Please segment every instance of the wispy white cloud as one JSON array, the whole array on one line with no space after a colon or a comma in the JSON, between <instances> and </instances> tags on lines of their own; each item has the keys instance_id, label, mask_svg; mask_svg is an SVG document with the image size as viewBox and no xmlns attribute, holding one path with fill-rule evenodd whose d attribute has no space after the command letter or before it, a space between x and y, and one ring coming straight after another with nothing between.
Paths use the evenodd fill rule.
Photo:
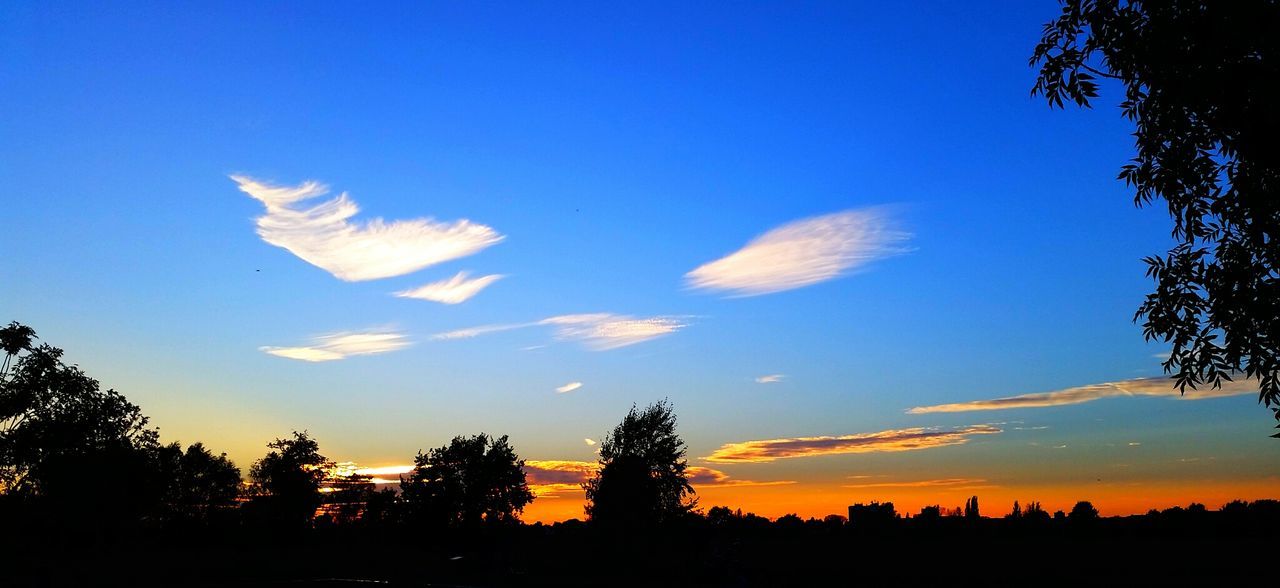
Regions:
<instances>
[{"instance_id":1,"label":"wispy white cloud","mask_svg":"<svg viewBox=\"0 0 1280 588\"><path fill-rule=\"evenodd\" d=\"M539 326L551 326L556 339L564 341L576 341L593 350L608 350L635 344L673 333L688 325L684 318L672 316L659 316L642 318L606 313L594 313L554 316L534 322L486 325L455 330L433 335L432 340L447 340L469 338L485 334Z\"/></svg>"},{"instance_id":2,"label":"wispy white cloud","mask_svg":"<svg viewBox=\"0 0 1280 588\"><path fill-rule=\"evenodd\" d=\"M574 381L558 387L554 389L558 394L562 394L571 392L581 388L583 384L580 382Z\"/></svg>"},{"instance_id":3,"label":"wispy white cloud","mask_svg":"<svg viewBox=\"0 0 1280 588\"><path fill-rule=\"evenodd\" d=\"M340 360L351 356L379 354L399 350L411 344L405 335L392 332L365 332L361 333L343 332L314 337L309 346L285 347L263 346L258 349L269 354L302 361L317 362Z\"/></svg>"},{"instance_id":4,"label":"wispy white cloud","mask_svg":"<svg viewBox=\"0 0 1280 588\"><path fill-rule=\"evenodd\" d=\"M595 440L588 438L584 438L584 443L589 446L594 446L598 444Z\"/></svg>"},{"instance_id":5,"label":"wispy white cloud","mask_svg":"<svg viewBox=\"0 0 1280 588\"><path fill-rule=\"evenodd\" d=\"M768 375L760 376L755 378L756 383L764 384L781 382L785 378L785 374L772 374Z\"/></svg>"},{"instance_id":6,"label":"wispy white cloud","mask_svg":"<svg viewBox=\"0 0 1280 588\"><path fill-rule=\"evenodd\" d=\"M904 242L910 238L910 234L896 229L886 209L881 206L846 211L798 220L773 229L755 238L741 249L722 258L700 266L685 275L687 283L691 288L726 292L733 296L752 296L772 293L808 286L836 278L873 261L905 251Z\"/></svg>"},{"instance_id":7,"label":"wispy white cloud","mask_svg":"<svg viewBox=\"0 0 1280 588\"><path fill-rule=\"evenodd\" d=\"M789 458L844 454L909 451L964 444L973 436L1002 433L1001 429L991 425L981 424L948 429L938 428L910 428L849 435L789 438L748 441L723 445L704 459L711 462L732 463L760 463Z\"/></svg>"},{"instance_id":8,"label":"wispy white cloud","mask_svg":"<svg viewBox=\"0 0 1280 588\"><path fill-rule=\"evenodd\" d=\"M555 316L539 321L540 325L554 326L557 339L579 341L589 348L597 350L608 350L635 344L673 333L688 325L681 318L665 316L642 318L604 313Z\"/></svg>"},{"instance_id":9,"label":"wispy white cloud","mask_svg":"<svg viewBox=\"0 0 1280 588\"><path fill-rule=\"evenodd\" d=\"M1048 392L1027 394L991 399L910 408L905 412L912 414L944 413L1060 406L1078 404L1111 397L1136 396L1168 397L1184 400L1197 400L1257 393L1259 389L1257 379L1241 379L1224 383L1218 390L1205 385L1196 390L1188 389L1184 396L1174 386L1174 381L1166 377L1151 377L1081 386Z\"/></svg>"},{"instance_id":10,"label":"wispy white cloud","mask_svg":"<svg viewBox=\"0 0 1280 588\"><path fill-rule=\"evenodd\" d=\"M265 205L267 213L257 218L258 235L267 243L286 249L300 258L346 281L361 281L404 275L435 264L473 254L501 241L503 236L490 227L467 220L441 222L428 218L387 222L378 217L366 222L351 222L360 209L344 191L337 197L310 207L302 202L329 194L328 187L313 180L292 187L271 185L243 175L232 175L239 189Z\"/></svg>"},{"instance_id":11,"label":"wispy white cloud","mask_svg":"<svg viewBox=\"0 0 1280 588\"><path fill-rule=\"evenodd\" d=\"M503 277L499 274L488 275L468 280L469 273L464 271L458 273L450 279L430 283L413 289L398 292L394 295L399 297L420 299L448 304L458 304L471 298L485 288Z\"/></svg>"},{"instance_id":12,"label":"wispy white cloud","mask_svg":"<svg viewBox=\"0 0 1280 588\"><path fill-rule=\"evenodd\" d=\"M525 323L521 324L502 324L484 325L454 330L435 334L431 336L431 340L444 340L465 339L487 334L535 326L538 323Z\"/></svg>"}]
</instances>

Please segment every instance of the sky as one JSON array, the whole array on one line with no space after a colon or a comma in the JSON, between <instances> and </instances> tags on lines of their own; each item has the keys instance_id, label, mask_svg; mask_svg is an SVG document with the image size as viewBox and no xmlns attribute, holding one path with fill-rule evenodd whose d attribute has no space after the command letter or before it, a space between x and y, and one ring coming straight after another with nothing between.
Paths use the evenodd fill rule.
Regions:
<instances>
[{"instance_id":1,"label":"sky","mask_svg":"<svg viewBox=\"0 0 1280 588\"><path fill-rule=\"evenodd\" d=\"M582 516L581 478L590 474L597 444L631 407L669 399L676 410L701 506L727 505L768 516L841 514L850 503L892 500L906 513L934 503L953 508L976 493L988 515L1034 499L1053 511L1089 499L1107 516L1190 503L1273 497L1280 473L1271 419L1249 382L1180 397L1161 378L1165 345L1145 342L1132 316L1150 286L1140 259L1169 247L1169 220L1159 207L1140 210L1115 174L1132 153L1132 128L1120 115L1113 86L1092 110L1053 110L1029 93L1035 74L1026 61L1056 2L1006 3L643 3L404 3L367 7L338 3L2 3L0 22L0 177L5 227L0 233L0 321L22 321L92 375L141 406L166 441L203 442L247 469L274 438L307 429L330 458L386 475L456 435L509 434L539 494L524 519L552 521Z\"/></svg>"}]
</instances>

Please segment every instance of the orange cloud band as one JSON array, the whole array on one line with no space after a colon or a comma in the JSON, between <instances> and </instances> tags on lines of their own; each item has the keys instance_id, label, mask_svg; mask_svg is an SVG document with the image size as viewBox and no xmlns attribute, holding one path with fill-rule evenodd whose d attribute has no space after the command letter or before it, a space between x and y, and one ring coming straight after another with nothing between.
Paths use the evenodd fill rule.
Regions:
<instances>
[{"instance_id":1,"label":"orange cloud band","mask_svg":"<svg viewBox=\"0 0 1280 588\"><path fill-rule=\"evenodd\" d=\"M1001 429L991 425L982 424L950 429L928 428L912 428L851 435L790 438L749 441L723 445L704 459L711 462L728 463L757 463L770 462L778 459L842 454L908 451L963 444L968 442L971 436L1001 433Z\"/></svg>"},{"instance_id":2,"label":"orange cloud band","mask_svg":"<svg viewBox=\"0 0 1280 588\"><path fill-rule=\"evenodd\" d=\"M580 485L593 475L598 470L598 464L594 462L559 460L527 460L524 465L531 491L538 497L554 498L564 493L580 490ZM732 479L727 473L715 469L697 466L689 466L686 470L691 486L755 486L793 484L792 480L760 481Z\"/></svg>"}]
</instances>

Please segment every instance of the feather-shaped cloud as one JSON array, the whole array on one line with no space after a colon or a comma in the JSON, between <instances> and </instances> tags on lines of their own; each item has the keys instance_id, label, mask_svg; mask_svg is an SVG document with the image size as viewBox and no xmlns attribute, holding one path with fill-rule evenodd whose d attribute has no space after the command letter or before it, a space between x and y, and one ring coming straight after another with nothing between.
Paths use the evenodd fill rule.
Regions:
<instances>
[{"instance_id":1,"label":"feather-shaped cloud","mask_svg":"<svg viewBox=\"0 0 1280 588\"><path fill-rule=\"evenodd\" d=\"M687 285L691 288L726 292L737 297L763 295L808 286L836 278L875 260L905 251L902 243L911 237L907 233L894 229L889 216L883 207L851 210L798 220L773 229L752 240L742 248L722 258L702 265L686 274Z\"/></svg>"},{"instance_id":2,"label":"feather-shaped cloud","mask_svg":"<svg viewBox=\"0 0 1280 588\"><path fill-rule=\"evenodd\" d=\"M344 359L351 356L379 354L399 350L410 345L408 338L402 334L390 332L343 332L314 337L309 345L293 347L281 347L265 346L258 349L263 352L281 357L311 362L322 362Z\"/></svg>"},{"instance_id":3,"label":"feather-shaped cloud","mask_svg":"<svg viewBox=\"0 0 1280 588\"><path fill-rule=\"evenodd\" d=\"M497 274L468 279L468 272L460 272L449 279L431 283L415 288L394 293L396 297L412 298L450 304L458 304L469 299L494 282L504 277Z\"/></svg>"},{"instance_id":4,"label":"feather-shaped cloud","mask_svg":"<svg viewBox=\"0 0 1280 588\"><path fill-rule=\"evenodd\" d=\"M240 190L264 204L267 213L257 218L258 235L267 243L286 249L295 255L345 281L363 281L403 275L446 261L470 255L501 241L504 237L490 227L467 220L441 222L428 218L387 222L378 217L366 222L351 222L360 209L345 193L310 207L302 202L328 194L328 187L313 180L292 187L271 185L243 175L232 175Z\"/></svg>"}]
</instances>

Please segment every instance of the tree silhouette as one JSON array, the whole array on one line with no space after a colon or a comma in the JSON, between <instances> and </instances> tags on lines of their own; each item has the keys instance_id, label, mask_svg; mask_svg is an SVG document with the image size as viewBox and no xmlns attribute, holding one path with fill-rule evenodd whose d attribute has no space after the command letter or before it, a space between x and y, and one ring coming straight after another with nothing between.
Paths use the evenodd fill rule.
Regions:
<instances>
[{"instance_id":1,"label":"tree silhouette","mask_svg":"<svg viewBox=\"0 0 1280 588\"><path fill-rule=\"evenodd\" d=\"M159 448L156 452L163 478L168 482L164 495L165 519L188 522L206 521L234 507L240 491L241 481L240 470L223 454L215 455L200 443L191 444L184 452L177 442Z\"/></svg>"},{"instance_id":2,"label":"tree silhouette","mask_svg":"<svg viewBox=\"0 0 1280 588\"><path fill-rule=\"evenodd\" d=\"M968 519L976 519L980 518L980 514L977 497L975 495L966 501L964 508L964 517Z\"/></svg>"},{"instance_id":3,"label":"tree silhouette","mask_svg":"<svg viewBox=\"0 0 1280 588\"><path fill-rule=\"evenodd\" d=\"M156 472L154 458L159 438L139 409L114 390L101 391L99 383L77 367L62 363L63 350L45 344L34 347L35 331L15 322L0 330L0 345L6 354L0 366L0 492L33 502L31 507L45 509L48 516L63 522L85 522L113 520L108 527L139 516L156 505L163 485Z\"/></svg>"},{"instance_id":4,"label":"tree silhouette","mask_svg":"<svg viewBox=\"0 0 1280 588\"><path fill-rule=\"evenodd\" d=\"M1073 507L1067 516L1070 521L1077 522L1086 522L1096 520L1099 514L1096 508L1088 501L1079 501Z\"/></svg>"},{"instance_id":5,"label":"tree silhouette","mask_svg":"<svg viewBox=\"0 0 1280 588\"><path fill-rule=\"evenodd\" d=\"M254 514L272 523L294 527L302 527L310 523L322 501L320 489L334 463L319 453L318 443L305 432L295 432L292 438L275 440L267 445L272 451L252 465L250 476L256 486L252 509Z\"/></svg>"},{"instance_id":6,"label":"tree silhouette","mask_svg":"<svg viewBox=\"0 0 1280 588\"><path fill-rule=\"evenodd\" d=\"M943 515L943 509L939 505L923 506L916 518L925 521L935 521L940 519Z\"/></svg>"},{"instance_id":7,"label":"tree silhouette","mask_svg":"<svg viewBox=\"0 0 1280 588\"><path fill-rule=\"evenodd\" d=\"M492 438L483 433L469 438L460 436L454 438L449 445L418 454L415 459L415 468L408 479L401 482L402 496L411 518L420 523L462 527L472 527L485 523L509 523L518 521L518 515L534 498L527 485L524 464L509 443L507 436Z\"/></svg>"},{"instance_id":8,"label":"tree silhouette","mask_svg":"<svg viewBox=\"0 0 1280 588\"><path fill-rule=\"evenodd\" d=\"M1043 95L1051 106L1062 107L1066 100L1086 108L1098 94L1098 77L1116 80L1124 87L1123 115L1134 122L1137 154L1118 176L1135 189L1135 203L1141 207L1163 198L1173 220L1174 245L1166 255L1145 258L1155 289L1136 312L1135 320L1143 320L1144 338L1172 344L1172 351L1163 368L1174 375L1180 390L1208 383L1216 387L1239 371L1261 379L1260 398L1280 421L1280 280L1275 279L1280 259L1280 157L1280 118L1275 115L1275 99L1280 90L1280 2L1249 0L1209 3L1198 0L1130 1L1112 0L1064 0L1060 17L1047 24L1030 62L1041 68L1032 93Z\"/></svg>"},{"instance_id":9,"label":"tree silhouette","mask_svg":"<svg viewBox=\"0 0 1280 588\"><path fill-rule=\"evenodd\" d=\"M600 443L599 469L584 485L587 501L586 512L590 520L598 524L624 526L648 526L676 520L691 512L696 506L693 489L688 482L685 444L676 433L676 417L670 404L664 400L639 411L634 405L625 417Z\"/></svg>"},{"instance_id":10,"label":"tree silhouette","mask_svg":"<svg viewBox=\"0 0 1280 588\"><path fill-rule=\"evenodd\" d=\"M777 518L773 523L778 527L784 529L797 529L803 526L804 522L796 513L788 513Z\"/></svg>"}]
</instances>

